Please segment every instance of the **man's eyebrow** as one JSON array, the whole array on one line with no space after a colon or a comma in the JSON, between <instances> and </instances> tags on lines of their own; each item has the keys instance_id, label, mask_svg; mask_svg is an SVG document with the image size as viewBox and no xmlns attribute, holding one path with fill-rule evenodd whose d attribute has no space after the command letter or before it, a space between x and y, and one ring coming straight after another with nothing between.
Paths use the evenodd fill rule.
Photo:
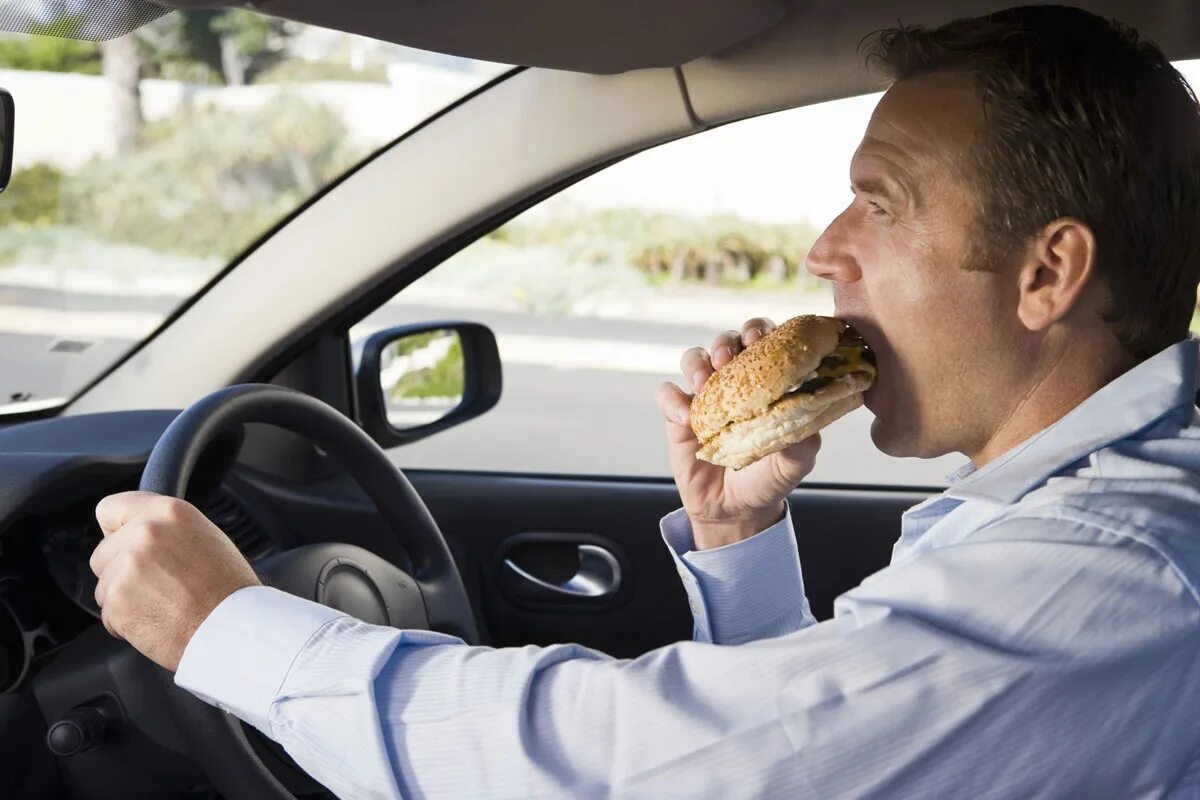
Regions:
<instances>
[{"instance_id":1,"label":"man's eyebrow","mask_svg":"<svg viewBox=\"0 0 1200 800\"><path fill-rule=\"evenodd\" d=\"M887 180L872 176L864 176L860 178L851 180L851 193L864 193L882 197L895 202L909 203L913 209L921 207L921 197L915 186L899 179Z\"/></svg>"},{"instance_id":2,"label":"man's eyebrow","mask_svg":"<svg viewBox=\"0 0 1200 800\"><path fill-rule=\"evenodd\" d=\"M874 177L865 177L863 178L851 180L851 191L855 193L863 193L879 195L890 198L895 197L895 193L887 183Z\"/></svg>"}]
</instances>

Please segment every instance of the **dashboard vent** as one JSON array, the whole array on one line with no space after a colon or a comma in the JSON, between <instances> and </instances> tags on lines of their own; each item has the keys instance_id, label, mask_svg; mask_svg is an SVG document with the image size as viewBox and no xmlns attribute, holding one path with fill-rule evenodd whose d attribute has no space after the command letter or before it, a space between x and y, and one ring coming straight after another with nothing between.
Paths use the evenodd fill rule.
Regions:
<instances>
[{"instance_id":1,"label":"dashboard vent","mask_svg":"<svg viewBox=\"0 0 1200 800\"><path fill-rule=\"evenodd\" d=\"M221 489L208 503L203 510L206 516L225 533L248 559L252 560L268 554L274 550L271 540L266 533L239 503L229 494Z\"/></svg>"}]
</instances>

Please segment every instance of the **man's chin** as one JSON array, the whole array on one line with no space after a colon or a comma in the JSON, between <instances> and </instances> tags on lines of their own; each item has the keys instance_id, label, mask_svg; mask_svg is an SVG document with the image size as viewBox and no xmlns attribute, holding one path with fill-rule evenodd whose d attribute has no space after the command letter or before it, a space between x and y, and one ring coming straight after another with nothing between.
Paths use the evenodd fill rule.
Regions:
<instances>
[{"instance_id":1,"label":"man's chin","mask_svg":"<svg viewBox=\"0 0 1200 800\"><path fill-rule=\"evenodd\" d=\"M915 450L910 431L906 431L904 425L900 423L895 413L890 411L884 398L873 387L864 394L864 405L875 415L870 428L871 439L878 450L886 455L894 457L909 457L915 455Z\"/></svg>"},{"instance_id":2,"label":"man's chin","mask_svg":"<svg viewBox=\"0 0 1200 800\"><path fill-rule=\"evenodd\" d=\"M886 424L881 424L881 418L877 417L872 424L870 434L873 443L878 450L885 455L893 457L908 457L913 455L907 443L899 440Z\"/></svg>"}]
</instances>

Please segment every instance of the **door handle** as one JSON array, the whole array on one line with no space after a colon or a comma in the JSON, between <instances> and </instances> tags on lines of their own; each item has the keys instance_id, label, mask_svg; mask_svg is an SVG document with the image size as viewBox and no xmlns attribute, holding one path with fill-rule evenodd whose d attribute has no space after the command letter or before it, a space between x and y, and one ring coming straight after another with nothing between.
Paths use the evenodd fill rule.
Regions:
<instances>
[{"instance_id":1,"label":"door handle","mask_svg":"<svg viewBox=\"0 0 1200 800\"><path fill-rule=\"evenodd\" d=\"M616 557L606 548L592 544L581 544L576 547L578 558L578 568L574 575L560 583L550 582L531 574L510 558L504 558L504 567L521 579L553 594L575 598L601 599L615 595L620 589L622 577L621 567Z\"/></svg>"}]
</instances>

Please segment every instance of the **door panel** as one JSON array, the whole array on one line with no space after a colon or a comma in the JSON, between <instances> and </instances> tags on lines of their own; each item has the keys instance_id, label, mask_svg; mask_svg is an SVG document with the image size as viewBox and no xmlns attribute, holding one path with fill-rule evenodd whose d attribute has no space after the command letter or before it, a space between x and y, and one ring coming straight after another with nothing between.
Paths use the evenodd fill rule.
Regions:
<instances>
[{"instance_id":1,"label":"door panel","mask_svg":"<svg viewBox=\"0 0 1200 800\"><path fill-rule=\"evenodd\" d=\"M659 520L680 504L672 482L514 477L462 473L408 471L409 476L458 553L468 557L487 626L496 646L577 642L625 658L691 636L691 617L683 590L658 529ZM924 494L909 492L803 489L790 496L808 595L817 618L831 617L833 599L888 562L903 510L926 498ZM567 599L514 597L511 572L503 563L531 535L547 547L541 555L525 553L530 573L560 581L571 577L581 566L576 547L593 542L611 549L621 569L621 587L611 601L598 603Z\"/></svg>"}]
</instances>

